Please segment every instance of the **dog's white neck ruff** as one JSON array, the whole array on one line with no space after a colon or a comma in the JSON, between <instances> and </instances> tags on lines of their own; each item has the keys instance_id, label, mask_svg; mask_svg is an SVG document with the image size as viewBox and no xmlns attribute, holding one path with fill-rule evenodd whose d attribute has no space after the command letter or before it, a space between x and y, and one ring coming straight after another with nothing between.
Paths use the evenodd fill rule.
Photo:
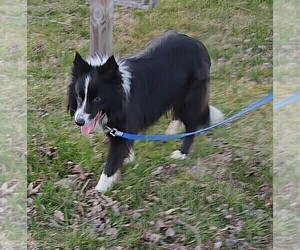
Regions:
<instances>
[{"instance_id":1,"label":"dog's white neck ruff","mask_svg":"<svg viewBox=\"0 0 300 250\"><path fill-rule=\"evenodd\" d=\"M121 74L122 80L122 86L124 90L126 97L127 98L128 98L130 94L131 84L131 74L128 69L128 66L126 65L124 60L118 60L118 58L116 58L117 63L119 67L119 70ZM95 55L87 58L87 63L92 66L101 66L105 64L109 57L108 55L101 56L97 55Z\"/></svg>"}]
</instances>

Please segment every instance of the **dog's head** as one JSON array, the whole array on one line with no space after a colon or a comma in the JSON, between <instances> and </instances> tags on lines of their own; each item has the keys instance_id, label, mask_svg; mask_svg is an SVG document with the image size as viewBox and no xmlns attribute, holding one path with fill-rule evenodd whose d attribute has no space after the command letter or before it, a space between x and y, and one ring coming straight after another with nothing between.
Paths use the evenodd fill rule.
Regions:
<instances>
[{"instance_id":1,"label":"dog's head","mask_svg":"<svg viewBox=\"0 0 300 250\"><path fill-rule=\"evenodd\" d=\"M91 133L97 124L104 128L109 121L117 119L122 112L126 98L124 80L118 64L113 56L108 58L92 57L85 61L77 52L73 63L72 76L72 81L69 86L68 95L68 110L71 116L75 118L75 123L79 126L81 126L81 130L84 135Z\"/></svg>"}]
</instances>

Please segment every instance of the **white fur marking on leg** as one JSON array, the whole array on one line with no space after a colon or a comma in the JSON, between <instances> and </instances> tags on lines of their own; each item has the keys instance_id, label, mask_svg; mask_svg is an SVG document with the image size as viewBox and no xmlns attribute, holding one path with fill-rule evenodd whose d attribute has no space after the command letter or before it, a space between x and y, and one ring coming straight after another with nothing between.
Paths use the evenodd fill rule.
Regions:
<instances>
[{"instance_id":1,"label":"white fur marking on leg","mask_svg":"<svg viewBox=\"0 0 300 250\"><path fill-rule=\"evenodd\" d=\"M178 120L173 120L175 121L171 121L165 133L168 134L176 134L181 130L185 127L184 126L182 122Z\"/></svg>"},{"instance_id":2,"label":"white fur marking on leg","mask_svg":"<svg viewBox=\"0 0 300 250\"><path fill-rule=\"evenodd\" d=\"M210 125L213 125L218 123L222 121L223 119L224 121L224 114L218 109L213 106L209 105L210 113Z\"/></svg>"},{"instance_id":3,"label":"white fur marking on leg","mask_svg":"<svg viewBox=\"0 0 300 250\"><path fill-rule=\"evenodd\" d=\"M125 158L124 161L125 164L128 164L134 161L135 157L134 151L131 149L129 153L128 157Z\"/></svg>"},{"instance_id":4,"label":"white fur marking on leg","mask_svg":"<svg viewBox=\"0 0 300 250\"><path fill-rule=\"evenodd\" d=\"M96 191L104 193L105 192L111 188L114 182L118 179L119 175L119 171L118 170L115 174L109 177L107 177L107 175L103 173L102 173L98 182L95 188Z\"/></svg>"},{"instance_id":5,"label":"white fur marking on leg","mask_svg":"<svg viewBox=\"0 0 300 250\"><path fill-rule=\"evenodd\" d=\"M185 154L183 154L179 151L181 150L177 150L173 152L170 157L173 159L183 160L187 158L187 155Z\"/></svg>"}]
</instances>

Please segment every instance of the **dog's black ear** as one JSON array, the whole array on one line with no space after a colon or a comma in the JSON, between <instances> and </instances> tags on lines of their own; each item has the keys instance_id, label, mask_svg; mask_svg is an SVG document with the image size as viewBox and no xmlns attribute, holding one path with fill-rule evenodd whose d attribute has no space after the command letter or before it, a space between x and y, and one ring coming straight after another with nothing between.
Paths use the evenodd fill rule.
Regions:
<instances>
[{"instance_id":1,"label":"dog's black ear","mask_svg":"<svg viewBox=\"0 0 300 250\"><path fill-rule=\"evenodd\" d=\"M90 66L81 56L78 52L76 52L74 61L73 62L73 67L72 71L73 77L78 77L87 73L90 71Z\"/></svg>"},{"instance_id":2,"label":"dog's black ear","mask_svg":"<svg viewBox=\"0 0 300 250\"><path fill-rule=\"evenodd\" d=\"M114 56L112 56L108 58L108 60L101 66L97 67L98 72L100 76L109 81L113 83L114 83L118 82L119 76L119 66L116 61Z\"/></svg>"},{"instance_id":3,"label":"dog's black ear","mask_svg":"<svg viewBox=\"0 0 300 250\"><path fill-rule=\"evenodd\" d=\"M73 117L77 109L77 105L76 94L74 85L70 85L69 88L67 96L67 110L72 118L72 115Z\"/></svg>"},{"instance_id":4,"label":"dog's black ear","mask_svg":"<svg viewBox=\"0 0 300 250\"><path fill-rule=\"evenodd\" d=\"M103 66L101 66L105 69L103 70L116 70L114 71L118 70L119 67L114 56L110 56Z\"/></svg>"},{"instance_id":5,"label":"dog's black ear","mask_svg":"<svg viewBox=\"0 0 300 250\"><path fill-rule=\"evenodd\" d=\"M78 52L76 50L75 56L75 60L74 58L73 64L77 66L81 66L85 64L86 64L86 63Z\"/></svg>"},{"instance_id":6,"label":"dog's black ear","mask_svg":"<svg viewBox=\"0 0 300 250\"><path fill-rule=\"evenodd\" d=\"M72 117L75 113L77 109L77 100L76 98L77 96L75 88L76 82L79 77L86 74L90 71L90 66L81 56L77 51L73 62L72 75L72 77L71 82L68 87L67 100L67 109Z\"/></svg>"}]
</instances>

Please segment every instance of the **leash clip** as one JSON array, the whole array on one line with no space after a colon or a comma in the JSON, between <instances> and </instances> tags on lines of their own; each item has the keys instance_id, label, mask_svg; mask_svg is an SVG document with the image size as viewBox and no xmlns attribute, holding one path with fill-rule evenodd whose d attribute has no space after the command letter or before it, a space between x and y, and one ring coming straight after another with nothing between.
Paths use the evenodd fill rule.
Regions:
<instances>
[{"instance_id":1,"label":"leash clip","mask_svg":"<svg viewBox=\"0 0 300 250\"><path fill-rule=\"evenodd\" d=\"M116 133L118 130L114 128L109 128L111 127L106 126L106 130L107 129L109 134L114 137L116 137Z\"/></svg>"}]
</instances>

